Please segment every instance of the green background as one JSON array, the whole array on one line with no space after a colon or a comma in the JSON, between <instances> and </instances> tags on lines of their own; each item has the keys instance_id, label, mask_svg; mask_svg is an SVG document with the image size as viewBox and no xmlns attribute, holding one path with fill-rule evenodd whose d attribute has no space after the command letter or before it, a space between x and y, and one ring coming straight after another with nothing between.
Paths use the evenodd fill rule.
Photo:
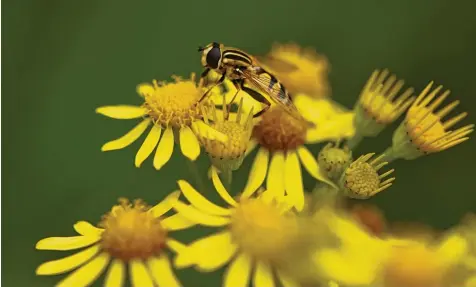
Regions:
<instances>
[{"instance_id":1,"label":"green background","mask_svg":"<svg viewBox=\"0 0 476 287\"><path fill-rule=\"evenodd\" d=\"M138 122L112 120L96 114L94 110L97 106L115 104L140 104L141 100L135 92L136 84L154 79L168 79L172 73L184 76L201 71L197 46L217 41L243 49L253 54L266 54L273 42L295 42L305 46L311 46L327 56L331 65L330 78L334 99L348 107L352 106L366 80L374 68L388 68L419 91L432 79L452 90L452 98L462 100L458 111L466 110L471 113L464 123L475 122L476 102L475 74L476 24L473 1L417 0L383 1L250 1L47 1L2 1L2 222L2 286L51 286L64 276L35 277L34 270L41 262L64 256L66 252L34 251L35 242L43 237L73 235L72 224L83 219L96 223L120 196L141 197L153 204L176 187L175 180L182 178L193 180L177 147L171 161L159 172L153 170L151 158L139 170L133 166L134 157L144 137L125 150L103 153L99 150L103 143L123 135ZM442 229L454 225L465 212L476 209L476 193L474 185L475 143L473 139L456 148L411 162L397 161L393 165L397 179L394 186L371 200L381 206L391 220L418 220ZM192 270L178 271L184 286L219 286L221 276L200 274ZM393 125L378 138L365 140L356 153L382 151L390 144ZM251 158L235 177L237 191L244 184ZM186 242L208 231L195 229L178 237ZM198 162L204 177L208 160L203 154ZM211 198L216 196L212 189L205 191Z\"/></svg>"}]
</instances>

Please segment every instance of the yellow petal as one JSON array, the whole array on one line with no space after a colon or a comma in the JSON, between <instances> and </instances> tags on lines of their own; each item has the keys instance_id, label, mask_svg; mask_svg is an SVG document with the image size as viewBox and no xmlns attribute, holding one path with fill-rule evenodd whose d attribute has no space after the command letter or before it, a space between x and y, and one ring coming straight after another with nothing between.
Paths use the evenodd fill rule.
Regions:
<instances>
[{"instance_id":1,"label":"yellow petal","mask_svg":"<svg viewBox=\"0 0 476 287\"><path fill-rule=\"evenodd\" d=\"M180 242L170 238L166 240L167 247L171 250L176 253L179 253L185 250L187 246L181 243Z\"/></svg>"},{"instance_id":2,"label":"yellow petal","mask_svg":"<svg viewBox=\"0 0 476 287\"><path fill-rule=\"evenodd\" d=\"M143 83L138 85L137 84L136 91L137 93L142 96L145 97L145 96L154 94L155 92L154 86L148 83Z\"/></svg>"},{"instance_id":3,"label":"yellow petal","mask_svg":"<svg viewBox=\"0 0 476 287\"><path fill-rule=\"evenodd\" d=\"M251 260L248 255L242 253L232 262L226 271L224 275L224 280L223 287L248 287L250 278L251 270Z\"/></svg>"},{"instance_id":4,"label":"yellow petal","mask_svg":"<svg viewBox=\"0 0 476 287\"><path fill-rule=\"evenodd\" d=\"M444 266L450 266L460 261L465 255L469 253L468 250L468 243L466 239L461 236L457 234L453 234L449 236L443 240L437 250L437 254L441 261Z\"/></svg>"},{"instance_id":5,"label":"yellow petal","mask_svg":"<svg viewBox=\"0 0 476 287\"><path fill-rule=\"evenodd\" d=\"M103 151L108 151L121 149L127 147L139 138L147 128L151 121L150 119L145 119L126 134L123 136L115 140L110 141L104 144L101 149Z\"/></svg>"},{"instance_id":6,"label":"yellow petal","mask_svg":"<svg viewBox=\"0 0 476 287\"><path fill-rule=\"evenodd\" d=\"M178 254L175 262L177 267L185 267L193 264L200 270L204 272L214 271L214 270L218 269L227 263L235 253L238 247L232 241L231 233L228 231L224 231L192 242L184 251Z\"/></svg>"},{"instance_id":7,"label":"yellow petal","mask_svg":"<svg viewBox=\"0 0 476 287\"><path fill-rule=\"evenodd\" d=\"M88 246L99 241L101 236L96 236L90 235L92 236L85 236L63 237L51 237L40 240L36 245L36 249L41 250L72 250Z\"/></svg>"},{"instance_id":8,"label":"yellow petal","mask_svg":"<svg viewBox=\"0 0 476 287\"><path fill-rule=\"evenodd\" d=\"M122 261L118 259L114 259L112 262L108 272L105 279L105 282L104 286L107 287L122 287L124 283L125 279L125 265Z\"/></svg>"},{"instance_id":9,"label":"yellow petal","mask_svg":"<svg viewBox=\"0 0 476 287\"><path fill-rule=\"evenodd\" d=\"M181 193L180 191L175 191L165 197L162 201L150 209L151 210L148 211L153 213L154 217L160 217L173 208L176 202L177 203Z\"/></svg>"},{"instance_id":10,"label":"yellow petal","mask_svg":"<svg viewBox=\"0 0 476 287\"><path fill-rule=\"evenodd\" d=\"M188 228L196 225L196 223L190 220L189 220L182 215L180 214L175 214L173 215L168 217L162 220L161 223L164 228L169 231L174 231L186 229Z\"/></svg>"},{"instance_id":11,"label":"yellow petal","mask_svg":"<svg viewBox=\"0 0 476 287\"><path fill-rule=\"evenodd\" d=\"M200 146L197 138L190 128L187 126L185 126L180 129L180 147L183 154L185 156L191 160L194 161L196 160L200 153Z\"/></svg>"},{"instance_id":12,"label":"yellow petal","mask_svg":"<svg viewBox=\"0 0 476 287\"><path fill-rule=\"evenodd\" d=\"M354 112L347 112L347 113L336 115L330 119L317 125L315 129L309 129L306 136L306 143L316 143L324 141L341 139L342 138L348 138L352 137L355 133L354 120Z\"/></svg>"},{"instance_id":13,"label":"yellow petal","mask_svg":"<svg viewBox=\"0 0 476 287\"><path fill-rule=\"evenodd\" d=\"M286 158L284 177L285 177L285 188L287 193L291 200L294 204L295 208L299 211L303 210L304 204L304 191L303 187L301 169L298 157L295 151L288 151Z\"/></svg>"},{"instance_id":14,"label":"yellow petal","mask_svg":"<svg viewBox=\"0 0 476 287\"><path fill-rule=\"evenodd\" d=\"M253 280L253 286L256 287L273 287L275 286L273 276L271 269L269 265L261 261L258 261L257 264Z\"/></svg>"},{"instance_id":15,"label":"yellow petal","mask_svg":"<svg viewBox=\"0 0 476 287\"><path fill-rule=\"evenodd\" d=\"M284 196L285 192L285 185L284 187L285 181L284 175L285 169L285 163L284 154L281 152L275 152L272 156L269 168L266 186L267 190L273 192L277 197Z\"/></svg>"},{"instance_id":16,"label":"yellow petal","mask_svg":"<svg viewBox=\"0 0 476 287\"><path fill-rule=\"evenodd\" d=\"M257 144L258 144L256 140L252 139L250 139L250 142L249 140L247 148L245 152L245 157L247 157L251 151L252 151L256 148Z\"/></svg>"},{"instance_id":17,"label":"yellow petal","mask_svg":"<svg viewBox=\"0 0 476 287\"><path fill-rule=\"evenodd\" d=\"M212 166L212 171L211 175L214 187L219 194L222 199L232 206L236 206L237 204L236 202L227 191L219 178L217 169L216 168Z\"/></svg>"},{"instance_id":18,"label":"yellow petal","mask_svg":"<svg viewBox=\"0 0 476 287\"><path fill-rule=\"evenodd\" d=\"M47 262L40 265L36 270L36 275L51 275L60 274L72 270L88 261L99 252L99 245L96 245L77 253L67 257L60 259L52 261Z\"/></svg>"},{"instance_id":19,"label":"yellow petal","mask_svg":"<svg viewBox=\"0 0 476 287\"><path fill-rule=\"evenodd\" d=\"M301 160L301 162L305 168L309 173L312 176L316 179L326 183L337 189L338 187L330 180L326 177L326 176L320 169L315 158L305 146L300 146L297 150L299 157Z\"/></svg>"},{"instance_id":20,"label":"yellow petal","mask_svg":"<svg viewBox=\"0 0 476 287\"><path fill-rule=\"evenodd\" d=\"M207 214L197 209L192 206L187 205L179 201L175 204L174 208L178 213L182 215L189 220L205 226L213 226L217 227L226 225L230 223L230 218L218 216Z\"/></svg>"},{"instance_id":21,"label":"yellow petal","mask_svg":"<svg viewBox=\"0 0 476 287\"><path fill-rule=\"evenodd\" d=\"M163 136L159 142L154 158L153 163L155 169L159 170L168 162L172 155L174 146L174 136L173 131L171 127L168 127L164 132Z\"/></svg>"},{"instance_id":22,"label":"yellow petal","mask_svg":"<svg viewBox=\"0 0 476 287\"><path fill-rule=\"evenodd\" d=\"M144 264L141 260L140 260L135 259L130 262L130 270L131 282L133 287L154 287L154 284L150 275L149 272Z\"/></svg>"},{"instance_id":23,"label":"yellow petal","mask_svg":"<svg viewBox=\"0 0 476 287\"><path fill-rule=\"evenodd\" d=\"M466 280L464 287L476 287L476 273L475 275L471 275L471 277Z\"/></svg>"},{"instance_id":24,"label":"yellow petal","mask_svg":"<svg viewBox=\"0 0 476 287\"><path fill-rule=\"evenodd\" d=\"M264 148L260 148L256 156L254 161L250 172L248 181L243 193L242 192L241 198L247 198L251 196L262 184L265 180L268 167L269 155L269 151Z\"/></svg>"},{"instance_id":25,"label":"yellow petal","mask_svg":"<svg viewBox=\"0 0 476 287\"><path fill-rule=\"evenodd\" d=\"M278 270L279 271L276 271L277 276L281 282L283 287L297 287L301 286L286 274Z\"/></svg>"},{"instance_id":26,"label":"yellow petal","mask_svg":"<svg viewBox=\"0 0 476 287\"><path fill-rule=\"evenodd\" d=\"M183 180L178 180L178 184L184 195L191 204L198 209L206 213L214 215L227 215L231 214L231 210L223 208L211 202L194 189L189 183Z\"/></svg>"},{"instance_id":27,"label":"yellow petal","mask_svg":"<svg viewBox=\"0 0 476 287\"><path fill-rule=\"evenodd\" d=\"M313 99L307 95L301 94L295 94L293 100L294 103L303 116L307 119L319 125L320 125L329 121L336 115L341 114L345 111L342 106L328 99Z\"/></svg>"},{"instance_id":28,"label":"yellow petal","mask_svg":"<svg viewBox=\"0 0 476 287\"><path fill-rule=\"evenodd\" d=\"M78 269L57 284L56 287L84 287L88 286L94 282L102 273L106 267L109 261L110 257L107 253L102 253L82 267Z\"/></svg>"},{"instance_id":29,"label":"yellow petal","mask_svg":"<svg viewBox=\"0 0 476 287\"><path fill-rule=\"evenodd\" d=\"M162 129L161 127L157 125L153 125L152 129L151 130L144 141L136 155L135 160L135 166L139 168L143 161L147 159L153 151L154 149L157 145L159 141Z\"/></svg>"},{"instance_id":30,"label":"yellow petal","mask_svg":"<svg viewBox=\"0 0 476 287\"><path fill-rule=\"evenodd\" d=\"M103 232L104 230L100 228L98 228L94 226L90 223L85 221L77 221L79 222L75 223L73 227L74 227L75 231L82 235L87 236L100 236Z\"/></svg>"},{"instance_id":31,"label":"yellow petal","mask_svg":"<svg viewBox=\"0 0 476 287\"><path fill-rule=\"evenodd\" d=\"M380 263L374 262L372 263L362 258L357 258L353 256L348 256L332 250L325 250L319 253L315 256L316 264L320 267L318 267L325 277L330 278L346 286L365 286L372 285L376 276L378 275L378 268ZM364 256L364 254L359 254Z\"/></svg>"},{"instance_id":32,"label":"yellow petal","mask_svg":"<svg viewBox=\"0 0 476 287\"><path fill-rule=\"evenodd\" d=\"M193 131L201 137L206 138L210 140L216 140L225 143L228 141L228 136L214 129L203 122L201 121L196 121L192 123L192 127Z\"/></svg>"},{"instance_id":33,"label":"yellow petal","mask_svg":"<svg viewBox=\"0 0 476 287\"><path fill-rule=\"evenodd\" d=\"M106 106L100 107L96 109L96 113L98 113L111 118L118 119L132 119L139 118L145 115L146 115L147 111L144 107L139 106L121 105L117 105L113 106Z\"/></svg>"},{"instance_id":34,"label":"yellow petal","mask_svg":"<svg viewBox=\"0 0 476 287\"><path fill-rule=\"evenodd\" d=\"M170 262L166 255L162 254L159 258L152 258L148 260L148 266L151 273L152 277L156 283L160 287L182 287L179 281L173 272Z\"/></svg>"}]
</instances>

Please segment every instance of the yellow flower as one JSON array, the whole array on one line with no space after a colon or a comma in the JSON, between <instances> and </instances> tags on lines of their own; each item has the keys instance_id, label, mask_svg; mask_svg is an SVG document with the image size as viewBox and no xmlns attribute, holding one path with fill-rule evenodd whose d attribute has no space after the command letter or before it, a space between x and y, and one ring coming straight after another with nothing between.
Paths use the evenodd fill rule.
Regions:
<instances>
[{"instance_id":1,"label":"yellow flower","mask_svg":"<svg viewBox=\"0 0 476 287\"><path fill-rule=\"evenodd\" d=\"M315 50L311 48L302 48L295 44L275 44L268 55L259 60L261 64L277 77L292 94L296 94L301 93L314 98L322 98L328 96L330 92L328 80L328 61L324 56L317 54Z\"/></svg>"},{"instance_id":2,"label":"yellow flower","mask_svg":"<svg viewBox=\"0 0 476 287\"><path fill-rule=\"evenodd\" d=\"M304 195L301 170L301 162L308 172L315 178L334 186L332 182L328 180L320 169L316 160L309 150L305 147L305 143L314 143L326 140L348 137L353 135L352 113L343 112L328 101L319 99L315 100L304 96L298 96L295 101L296 106L307 120L315 124L314 129L295 119L277 106L270 109L262 115L261 120L254 128L251 149L259 143L260 147L254 161L246 188L245 193L250 194L259 188L266 179L266 186L281 195L287 194L298 211L302 210L304 206Z\"/></svg>"},{"instance_id":3,"label":"yellow flower","mask_svg":"<svg viewBox=\"0 0 476 287\"><path fill-rule=\"evenodd\" d=\"M190 127L199 126L201 130L207 130L209 135L217 139L225 139L218 133L214 132L201 121L202 115L202 107L208 103L198 103L204 90L196 86L194 73L189 80L183 80L173 75L174 83L169 83L153 81L153 84L142 84L137 87L137 92L146 100L141 107L123 105L97 107L96 112L115 119L127 119L144 118L141 122L125 135L102 146L102 151L107 151L125 148L137 140L152 123L152 128L136 155L135 160L135 166L139 167L150 155L156 149L153 164L156 169L162 168L168 161L173 153L174 145L174 140L179 142L182 153L191 160L195 160L200 155L200 148L198 140Z\"/></svg>"},{"instance_id":4,"label":"yellow flower","mask_svg":"<svg viewBox=\"0 0 476 287\"><path fill-rule=\"evenodd\" d=\"M398 80L394 74L389 77L389 70L381 71L375 70L365 85L354 108L355 114L354 122L356 129L356 136L350 140L348 144L352 149L356 147L363 137L375 137L389 124L395 121L411 104L414 100L412 88L406 89L401 95L397 96L404 84L403 80Z\"/></svg>"},{"instance_id":5,"label":"yellow flower","mask_svg":"<svg viewBox=\"0 0 476 287\"><path fill-rule=\"evenodd\" d=\"M231 114L227 109L228 106L224 101L222 110L218 111L214 104L210 108L211 110L204 114L204 119L205 123L217 131L225 135L229 139L225 142L221 141L205 136L207 132L196 131L200 142L209 156L213 165L221 171L230 171L237 170L241 165L250 140L253 126L252 110L247 114L243 115L243 99L241 99L237 112ZM211 117L208 119L207 113Z\"/></svg>"},{"instance_id":6,"label":"yellow flower","mask_svg":"<svg viewBox=\"0 0 476 287\"><path fill-rule=\"evenodd\" d=\"M213 184L221 197L230 207L224 208L209 201L185 181L181 180L178 183L186 198L192 204L177 203L174 207L179 214L192 221L205 226L220 227L225 229L213 235L196 240L178 253L174 265L179 268L194 266L199 270L205 272L215 271L229 262L231 262L225 273L223 287L233 287L248 286L253 269L255 269L253 277L254 287L268 287L275 286L273 275L274 269L285 287L297 285L274 265L284 257L290 256L289 251L304 249L306 236L303 235L296 216L289 212L291 206L287 203L285 198L281 198L270 190L264 191L260 196L252 197L248 194L243 193L238 201L232 198L221 182L215 168L212 172Z\"/></svg>"},{"instance_id":7,"label":"yellow flower","mask_svg":"<svg viewBox=\"0 0 476 287\"><path fill-rule=\"evenodd\" d=\"M371 286L394 287L398 286L413 287L437 287L458 286L450 284L459 280L457 273L452 272L463 259L467 249L467 243L465 239L457 234L450 233L440 241L435 243L401 238L392 238L382 239L375 237L368 233L354 221L342 214L340 215L334 212L322 212L318 216L330 226L340 243L337 247L322 248L314 254L314 262L320 276L346 286Z\"/></svg>"},{"instance_id":8,"label":"yellow flower","mask_svg":"<svg viewBox=\"0 0 476 287\"><path fill-rule=\"evenodd\" d=\"M468 135L473 131L474 125L472 124L464 126L455 130L451 130L452 127L468 115L464 112L445 121L443 119L459 104L458 100L436 111L436 110L450 94L450 90L446 90L441 96L436 95L442 90L442 86L439 86L430 92L433 83L431 82L421 93L409 109L404 120L394 133L392 147L385 153L390 155L395 158L402 158L407 160L411 160L426 154L439 152L448 149L469 139Z\"/></svg>"},{"instance_id":9,"label":"yellow flower","mask_svg":"<svg viewBox=\"0 0 476 287\"><path fill-rule=\"evenodd\" d=\"M394 168L382 174L379 174L379 170L389 163L382 161L384 155L381 155L369 162L369 161L376 153L370 153L360 157L349 165L345 170L341 177L339 184L344 194L352 198L362 199L366 199L390 187L395 179L394 177L388 178L384 180L384 178L388 176L394 172Z\"/></svg>"},{"instance_id":10,"label":"yellow flower","mask_svg":"<svg viewBox=\"0 0 476 287\"><path fill-rule=\"evenodd\" d=\"M184 248L182 244L168 236L169 231L184 229L195 224L176 214L166 218L160 218L169 211L178 200L180 192L176 191L165 198L162 202L151 208L138 199L132 205L125 199L121 199L119 205L114 206L108 214L104 216L100 224L96 227L85 221L79 221L73 227L79 235L70 237L51 237L40 240L36 245L37 250L73 250L86 247L85 249L62 259L50 261L42 264L36 270L36 275L56 275L77 269L55 286L59 287L82 287L91 285L105 270L110 263L109 269L105 279L105 286L121 287L125 285L128 264L131 284L136 287L158 286L167 287L182 286L173 273L169 259L165 252L167 248L177 252Z\"/></svg>"},{"instance_id":11,"label":"yellow flower","mask_svg":"<svg viewBox=\"0 0 476 287\"><path fill-rule=\"evenodd\" d=\"M390 239L386 242L391 246L388 258L384 263L384 267L381 274L384 287L398 287L402 286L411 287L438 287L455 286L453 282L460 280L456 277L450 271L460 263L467 250L467 244L464 238L457 235L449 235L440 242L436 244L432 244L412 240Z\"/></svg>"}]
</instances>

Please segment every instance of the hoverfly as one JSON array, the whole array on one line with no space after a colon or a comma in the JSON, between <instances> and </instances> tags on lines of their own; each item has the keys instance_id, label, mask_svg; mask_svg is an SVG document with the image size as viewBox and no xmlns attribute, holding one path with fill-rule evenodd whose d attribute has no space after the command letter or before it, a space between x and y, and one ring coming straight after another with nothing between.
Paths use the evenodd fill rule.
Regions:
<instances>
[{"instance_id":1,"label":"hoverfly","mask_svg":"<svg viewBox=\"0 0 476 287\"><path fill-rule=\"evenodd\" d=\"M281 82L273 75L260 66L256 59L245 52L235 48L226 47L222 44L214 42L204 47L199 47L198 51L202 53L201 62L205 69L202 73L200 79L204 80L212 69L221 75L218 81L204 93L200 101L204 99L212 89L223 82L227 78L232 82L237 90L231 101L232 103L241 89L247 93L257 101L262 103L266 106L261 110L252 116L257 117L261 115L269 109L271 105L271 101L283 108L285 111L296 119L312 125L305 119L301 115L292 101L291 96ZM258 92L248 86L258 89L261 93Z\"/></svg>"}]
</instances>

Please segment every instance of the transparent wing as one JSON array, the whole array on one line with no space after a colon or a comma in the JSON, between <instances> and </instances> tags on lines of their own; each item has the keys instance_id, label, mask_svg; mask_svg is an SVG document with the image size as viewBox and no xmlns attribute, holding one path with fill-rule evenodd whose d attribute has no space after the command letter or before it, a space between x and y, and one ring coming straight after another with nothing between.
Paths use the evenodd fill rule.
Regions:
<instances>
[{"instance_id":1,"label":"transparent wing","mask_svg":"<svg viewBox=\"0 0 476 287\"><path fill-rule=\"evenodd\" d=\"M271 77L268 73L258 74L253 72L249 70L243 70L242 73L246 80L253 86L258 89L262 92L267 94L269 99L270 99L276 104L280 106L285 110L292 116L298 120L308 122L306 119L304 119L296 107L293 103L291 97L286 93L283 90L280 83L276 83L271 85L272 82Z\"/></svg>"}]
</instances>

